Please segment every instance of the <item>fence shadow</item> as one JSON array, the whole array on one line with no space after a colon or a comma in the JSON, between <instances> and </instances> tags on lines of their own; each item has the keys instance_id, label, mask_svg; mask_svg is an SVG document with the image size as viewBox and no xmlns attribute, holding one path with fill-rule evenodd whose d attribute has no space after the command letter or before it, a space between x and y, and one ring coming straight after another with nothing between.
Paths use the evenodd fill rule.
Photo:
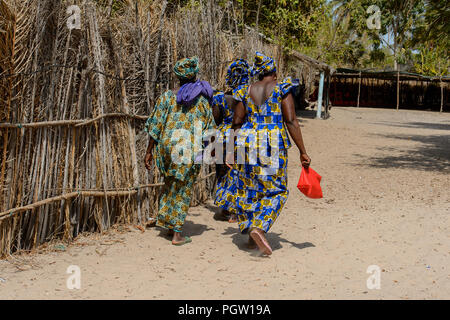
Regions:
<instances>
[{"instance_id":1,"label":"fence shadow","mask_svg":"<svg viewBox=\"0 0 450 320\"><path fill-rule=\"evenodd\" d=\"M315 119L317 111L315 110L302 110L296 109L296 116L301 118L308 119Z\"/></svg>"},{"instance_id":2,"label":"fence shadow","mask_svg":"<svg viewBox=\"0 0 450 320\"><path fill-rule=\"evenodd\" d=\"M380 151L378 156L367 157L359 154L354 155L361 158L359 166L367 166L377 168L402 168L420 170L445 172L449 172L450 168L450 135L420 135L398 134L394 135L390 134L376 134L376 136L388 139L398 139L418 142L421 143L418 147L409 148L405 147L382 147L376 148ZM384 155L389 151L393 155Z\"/></svg>"},{"instance_id":3,"label":"fence shadow","mask_svg":"<svg viewBox=\"0 0 450 320\"><path fill-rule=\"evenodd\" d=\"M282 243L290 244L294 247L301 250L307 248L311 247L315 247L315 245L309 242L300 243L296 243L288 240L284 238L278 233L268 233L266 236L271 246L273 251L283 248ZM229 227L221 234L226 235L231 235L232 241L240 250L250 252L256 251L253 249L248 249L248 235L243 235L238 228L233 227Z\"/></svg>"},{"instance_id":4,"label":"fence shadow","mask_svg":"<svg viewBox=\"0 0 450 320\"><path fill-rule=\"evenodd\" d=\"M383 121L384 122L375 122L372 124L377 124L390 126L394 127L413 128L421 129L442 130L449 130L450 132L450 122L440 123L417 122L401 123L400 123L399 123Z\"/></svg>"}]
</instances>

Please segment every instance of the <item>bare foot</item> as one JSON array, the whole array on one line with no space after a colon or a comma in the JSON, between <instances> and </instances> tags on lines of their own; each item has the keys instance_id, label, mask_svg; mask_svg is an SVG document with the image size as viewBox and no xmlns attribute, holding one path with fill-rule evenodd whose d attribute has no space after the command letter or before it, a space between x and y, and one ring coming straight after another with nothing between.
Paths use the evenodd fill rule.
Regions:
<instances>
[{"instance_id":1,"label":"bare foot","mask_svg":"<svg viewBox=\"0 0 450 320\"><path fill-rule=\"evenodd\" d=\"M257 228L253 228L250 232L250 236L256 243L261 252L262 252L267 255L271 255L272 254L272 250L265 236L264 231L261 230Z\"/></svg>"},{"instance_id":2,"label":"bare foot","mask_svg":"<svg viewBox=\"0 0 450 320\"><path fill-rule=\"evenodd\" d=\"M232 213L231 212L228 222L231 223L235 223L237 222L237 218L236 214Z\"/></svg>"},{"instance_id":3,"label":"bare foot","mask_svg":"<svg viewBox=\"0 0 450 320\"><path fill-rule=\"evenodd\" d=\"M172 244L175 245L181 245L192 242L191 238L187 237L183 237L181 236L181 232L173 232Z\"/></svg>"}]
</instances>

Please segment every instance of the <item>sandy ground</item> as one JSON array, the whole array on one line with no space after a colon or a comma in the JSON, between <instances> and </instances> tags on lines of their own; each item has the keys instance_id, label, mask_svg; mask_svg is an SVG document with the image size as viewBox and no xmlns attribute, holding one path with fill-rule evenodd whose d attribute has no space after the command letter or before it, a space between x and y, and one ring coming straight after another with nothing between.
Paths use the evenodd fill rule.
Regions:
<instances>
[{"instance_id":1,"label":"sandy ground","mask_svg":"<svg viewBox=\"0 0 450 320\"><path fill-rule=\"evenodd\" d=\"M298 150L291 148L289 156L290 197L284 210L268 235L274 250L272 257L259 257L257 251L246 249L247 237L239 234L237 226L220 220L212 204L191 208L184 231L193 238L193 243L182 247L173 247L163 233L153 228L143 232L132 226L120 226L104 234L82 236L67 248L51 245L31 255L15 255L7 261L0 261L0 299L34 298L55 299L123 299L329 299L450 299L450 115L427 112L356 108L333 108L331 120L313 120L312 114L304 113L302 119L303 132L313 168L323 176L324 198L319 200L308 199L295 188L300 174ZM66 285L68 265L78 265L81 271L81 289L69 290ZM380 289L368 289L367 284L367 267L376 264L380 269Z\"/></svg>"}]
</instances>

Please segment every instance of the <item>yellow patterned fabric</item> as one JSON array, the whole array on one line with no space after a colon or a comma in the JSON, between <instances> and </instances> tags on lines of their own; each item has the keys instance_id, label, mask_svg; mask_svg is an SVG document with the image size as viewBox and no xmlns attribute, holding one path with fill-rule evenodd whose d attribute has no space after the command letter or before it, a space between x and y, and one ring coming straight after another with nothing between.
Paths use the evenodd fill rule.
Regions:
<instances>
[{"instance_id":1,"label":"yellow patterned fabric","mask_svg":"<svg viewBox=\"0 0 450 320\"><path fill-rule=\"evenodd\" d=\"M181 232L190 206L193 185L199 173L200 169L196 168L189 173L190 178L183 181L178 180L172 177L167 177L164 182L165 184L162 190L161 196L159 204L159 208L156 225L160 227L178 232Z\"/></svg>"},{"instance_id":2,"label":"yellow patterned fabric","mask_svg":"<svg viewBox=\"0 0 450 320\"><path fill-rule=\"evenodd\" d=\"M273 72L276 72L276 65L274 59L271 57L267 56L260 52L256 52L255 54L255 58L254 63L249 74L253 77L260 74L265 74Z\"/></svg>"},{"instance_id":3,"label":"yellow patterned fabric","mask_svg":"<svg viewBox=\"0 0 450 320\"><path fill-rule=\"evenodd\" d=\"M191 199L193 185L200 171L201 163L195 163L195 154L194 150L186 148L180 151L180 141L189 142L187 145L193 148L195 144L195 135L205 133L215 126L210 105L203 96L199 96L194 104L189 107L177 104L175 94L170 90L160 96L145 126L145 130L157 143L154 153L157 166L164 178L165 185L161 194L157 222L158 226L180 232L186 217ZM181 163L174 161L172 153L178 154L178 151L189 154L188 161Z\"/></svg>"},{"instance_id":4,"label":"yellow patterned fabric","mask_svg":"<svg viewBox=\"0 0 450 320\"><path fill-rule=\"evenodd\" d=\"M241 128L241 134L236 144L238 150L243 150L244 163L233 165L237 173L236 180L236 208L240 230L244 233L254 227L261 229L268 232L280 213L288 197L289 192L287 188L287 149L292 146L284 126L281 105L282 100L294 87L290 78L281 83L277 84L269 98L260 106L256 105L249 95L249 86L243 86L235 92L235 99L242 101L247 110L247 121Z\"/></svg>"},{"instance_id":5,"label":"yellow patterned fabric","mask_svg":"<svg viewBox=\"0 0 450 320\"><path fill-rule=\"evenodd\" d=\"M219 207L231 213L236 213L235 207L236 181L236 174L235 170L231 172L225 164L217 164L218 168L217 181L214 203ZM226 144L230 143L230 134L233 117L233 110L228 105L223 92L215 92L213 99L213 105L219 108L223 117L223 121L218 127L218 143L222 145L222 152L224 156L221 163L225 163Z\"/></svg>"},{"instance_id":6,"label":"yellow patterned fabric","mask_svg":"<svg viewBox=\"0 0 450 320\"><path fill-rule=\"evenodd\" d=\"M195 157L196 151L200 152L202 150L185 150L187 155L190 155L188 163L178 163L172 160L172 152L178 150L181 143L190 142L192 146L196 145L194 137L196 133L206 133L207 130L214 129L215 125L210 105L207 99L202 96L198 97L195 104L191 106L184 106L176 103L176 96L170 89L160 96L152 112L145 125L145 130L157 143L155 151L156 164L161 173L165 176L173 176L179 180L183 181L192 168L201 166L201 164L195 164Z\"/></svg>"}]
</instances>

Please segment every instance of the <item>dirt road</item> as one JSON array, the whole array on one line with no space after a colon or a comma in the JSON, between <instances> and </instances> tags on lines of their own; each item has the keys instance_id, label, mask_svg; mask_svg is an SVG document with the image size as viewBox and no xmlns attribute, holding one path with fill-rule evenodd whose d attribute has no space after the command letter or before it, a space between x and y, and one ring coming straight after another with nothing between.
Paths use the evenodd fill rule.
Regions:
<instances>
[{"instance_id":1,"label":"dirt road","mask_svg":"<svg viewBox=\"0 0 450 320\"><path fill-rule=\"evenodd\" d=\"M413 299L450 299L450 114L413 111L354 108L333 108L331 120L312 120L312 113L302 116L302 127L308 151L312 159L312 167L323 176L322 184L325 198L318 200L307 199L295 188L300 172L298 151L293 147L289 154L290 195L286 206L268 236L274 250L272 257L259 257L257 251L246 250L246 237L239 234L237 226L219 220L213 205L191 208L185 228L186 234L192 236L193 243L177 248L155 228L143 232L133 227L119 226L105 234L82 236L69 247L50 245L34 255L17 255L6 261L0 261L0 299L32 298L83 299L105 298L110 299L308 299L312 298ZM68 265L80 266L81 274L81 289L69 290L66 285ZM380 289L369 289L367 267L377 265L380 271Z\"/></svg>"}]
</instances>

